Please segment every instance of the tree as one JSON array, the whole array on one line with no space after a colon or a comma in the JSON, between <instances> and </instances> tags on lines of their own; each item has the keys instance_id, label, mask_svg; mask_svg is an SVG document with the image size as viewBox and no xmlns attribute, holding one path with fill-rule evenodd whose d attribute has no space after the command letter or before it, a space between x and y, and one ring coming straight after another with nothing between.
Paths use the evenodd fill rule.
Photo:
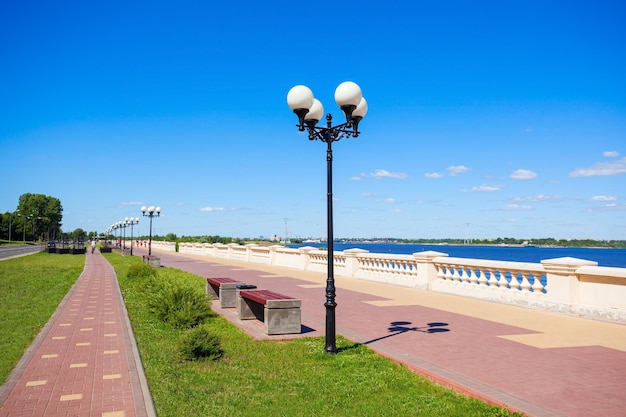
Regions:
<instances>
[{"instance_id":1,"label":"tree","mask_svg":"<svg viewBox=\"0 0 626 417\"><path fill-rule=\"evenodd\" d=\"M26 235L31 234L33 241L37 238L48 238L52 236L58 236L61 234L62 214L63 209L59 199L41 194L35 194L27 193L20 196L18 206L21 230Z\"/></svg>"},{"instance_id":2,"label":"tree","mask_svg":"<svg viewBox=\"0 0 626 417\"><path fill-rule=\"evenodd\" d=\"M72 240L85 240L86 233L82 228L78 228L74 230L71 235Z\"/></svg>"}]
</instances>

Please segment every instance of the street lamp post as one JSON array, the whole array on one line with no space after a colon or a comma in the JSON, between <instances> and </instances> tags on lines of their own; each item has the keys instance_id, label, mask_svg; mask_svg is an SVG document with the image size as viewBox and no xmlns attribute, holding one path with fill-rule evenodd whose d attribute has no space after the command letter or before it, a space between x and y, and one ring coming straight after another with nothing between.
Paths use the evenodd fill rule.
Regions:
<instances>
[{"instance_id":1,"label":"street lamp post","mask_svg":"<svg viewBox=\"0 0 626 417\"><path fill-rule=\"evenodd\" d=\"M125 219L126 223L130 225L131 229L131 239L130 256L133 256L133 226L139 222L139 218L134 218L130 217Z\"/></svg>"},{"instance_id":2,"label":"street lamp post","mask_svg":"<svg viewBox=\"0 0 626 417\"><path fill-rule=\"evenodd\" d=\"M14 212L10 213L9 230L9 243L11 242L12 238L12 215L16 212L19 212L19 209L16 209L15 212Z\"/></svg>"},{"instance_id":3,"label":"street lamp post","mask_svg":"<svg viewBox=\"0 0 626 417\"><path fill-rule=\"evenodd\" d=\"M149 235L149 251L148 255L151 256L151 249L152 229L152 220L155 215L160 216L161 209L162 208L158 207L151 206L147 208L144 205L141 209L142 213L143 216L147 216L150 218Z\"/></svg>"},{"instance_id":4,"label":"street lamp post","mask_svg":"<svg viewBox=\"0 0 626 417\"><path fill-rule=\"evenodd\" d=\"M339 85L335 92L335 100L345 115L347 122L332 127L332 114L326 114L326 127L320 127L316 126L325 112L323 106L319 100L315 99L311 90L307 86L297 85L288 92L287 99L288 105L298 117L298 130L302 132L307 130L309 140L319 140L327 144L327 235L328 252L326 292L326 339L325 352L330 353L337 353L336 341L335 300L336 291L334 277L334 253L332 185L332 143L351 136L356 138L359 134L358 129L359 123L366 114L368 107L366 100L362 96L361 88L355 83L348 81Z\"/></svg>"},{"instance_id":5,"label":"street lamp post","mask_svg":"<svg viewBox=\"0 0 626 417\"><path fill-rule=\"evenodd\" d=\"M128 218L125 218L125 220L120 222L121 227L123 231L123 237L122 246L122 250L125 250L125 230L128 224L127 225Z\"/></svg>"}]
</instances>

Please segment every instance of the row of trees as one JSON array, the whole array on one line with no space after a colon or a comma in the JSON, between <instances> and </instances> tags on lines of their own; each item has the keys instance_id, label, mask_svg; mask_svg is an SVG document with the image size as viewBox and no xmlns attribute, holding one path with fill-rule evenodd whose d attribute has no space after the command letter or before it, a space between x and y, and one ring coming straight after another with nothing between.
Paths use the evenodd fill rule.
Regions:
<instances>
[{"instance_id":1,"label":"row of trees","mask_svg":"<svg viewBox=\"0 0 626 417\"><path fill-rule=\"evenodd\" d=\"M7 212L1 215L0 230L0 238L5 239L30 241L43 240L51 238L56 238L61 236L62 213L63 209L60 200L57 198L40 194L35 194L27 193L20 196L16 210L12 212Z\"/></svg>"},{"instance_id":2,"label":"row of trees","mask_svg":"<svg viewBox=\"0 0 626 417\"><path fill-rule=\"evenodd\" d=\"M347 239L350 241L373 241L391 243L424 244L456 244L461 245L465 244L478 245L527 245L549 247L575 247L579 248L584 247L624 248L626 248L626 241L622 240L605 240L583 239L566 239L544 238L522 239L512 238L504 237L506 238L486 239L473 239L469 240L465 239L396 239L392 238L379 240L375 239ZM296 243L293 238L292 242Z\"/></svg>"}]
</instances>

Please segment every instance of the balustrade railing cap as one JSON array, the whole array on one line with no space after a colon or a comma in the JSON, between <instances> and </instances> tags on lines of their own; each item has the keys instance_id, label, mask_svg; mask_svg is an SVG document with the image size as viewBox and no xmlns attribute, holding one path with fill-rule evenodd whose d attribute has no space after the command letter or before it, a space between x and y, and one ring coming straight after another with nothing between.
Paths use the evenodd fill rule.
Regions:
<instances>
[{"instance_id":1,"label":"balustrade railing cap","mask_svg":"<svg viewBox=\"0 0 626 417\"><path fill-rule=\"evenodd\" d=\"M563 257L561 258L556 258L544 260L540 261L543 266L547 272L567 274L573 274L579 267L584 266L596 266L599 264L596 262L577 258L569 257Z\"/></svg>"},{"instance_id":2,"label":"balustrade railing cap","mask_svg":"<svg viewBox=\"0 0 626 417\"><path fill-rule=\"evenodd\" d=\"M353 249L348 249L343 251L343 252L346 256L351 255L355 256L358 254L365 253L369 253L369 251L364 249L358 248L351 248Z\"/></svg>"},{"instance_id":3,"label":"balustrade railing cap","mask_svg":"<svg viewBox=\"0 0 626 417\"><path fill-rule=\"evenodd\" d=\"M423 251L421 252L417 252L412 255L417 259L424 260L429 260L438 257L446 257L450 256L448 254L435 251Z\"/></svg>"},{"instance_id":4,"label":"balustrade railing cap","mask_svg":"<svg viewBox=\"0 0 626 417\"><path fill-rule=\"evenodd\" d=\"M310 246L299 247L298 250L299 252L306 253L312 251L312 250L316 250L317 248Z\"/></svg>"}]
</instances>

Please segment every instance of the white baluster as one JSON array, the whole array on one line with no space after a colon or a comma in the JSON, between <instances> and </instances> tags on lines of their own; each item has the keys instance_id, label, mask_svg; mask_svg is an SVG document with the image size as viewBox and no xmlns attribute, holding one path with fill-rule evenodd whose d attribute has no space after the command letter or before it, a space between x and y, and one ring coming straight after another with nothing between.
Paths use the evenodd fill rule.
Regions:
<instances>
[{"instance_id":1,"label":"white baluster","mask_svg":"<svg viewBox=\"0 0 626 417\"><path fill-rule=\"evenodd\" d=\"M541 294L543 291L544 287L542 283L541 282L541 276L533 273L534 281L532 285L532 292Z\"/></svg>"},{"instance_id":2,"label":"white baluster","mask_svg":"<svg viewBox=\"0 0 626 417\"><path fill-rule=\"evenodd\" d=\"M486 274L486 270L481 270L477 268L477 271L479 271L478 284L482 286L486 286L488 284L488 280Z\"/></svg>"},{"instance_id":3,"label":"white baluster","mask_svg":"<svg viewBox=\"0 0 626 417\"><path fill-rule=\"evenodd\" d=\"M531 286L530 282L528 278L528 274L523 272L520 272L522 280L521 285L520 283L521 291L525 292L529 292L531 288Z\"/></svg>"}]
</instances>

